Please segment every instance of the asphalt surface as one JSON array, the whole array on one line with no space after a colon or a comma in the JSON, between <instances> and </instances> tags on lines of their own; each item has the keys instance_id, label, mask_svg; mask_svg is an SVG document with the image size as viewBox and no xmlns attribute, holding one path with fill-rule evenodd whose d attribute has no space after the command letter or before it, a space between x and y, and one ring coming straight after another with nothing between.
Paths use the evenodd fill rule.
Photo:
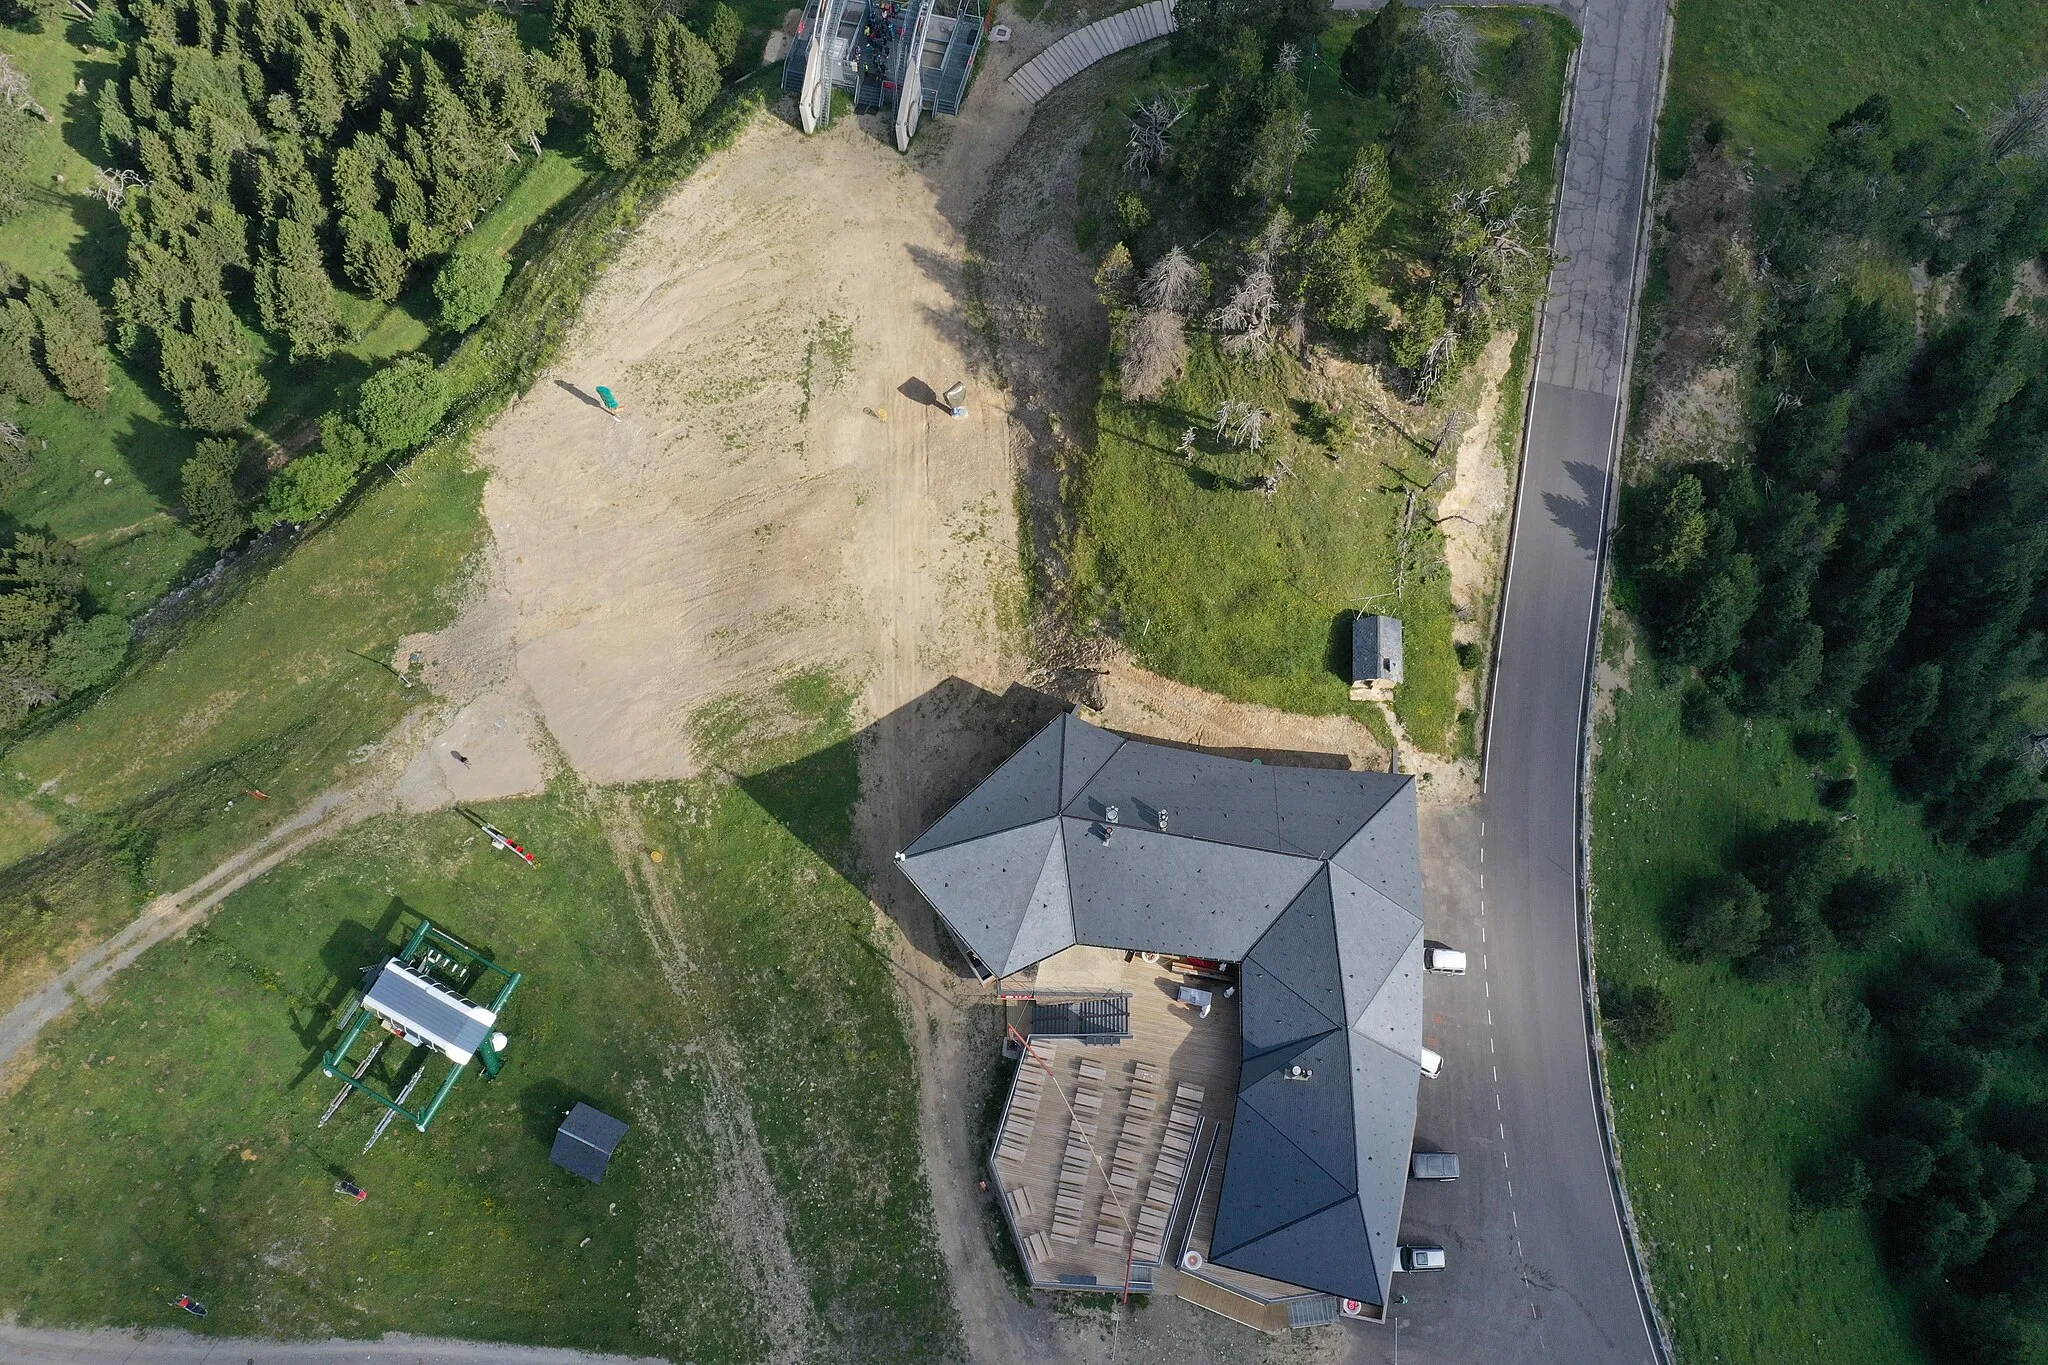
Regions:
<instances>
[{"instance_id":1,"label":"asphalt surface","mask_svg":"<svg viewBox=\"0 0 2048 1365\"><path fill-rule=\"evenodd\" d=\"M278 1342L228 1337L203 1337L174 1329L148 1332L112 1331L73 1332L31 1329L0 1323L0 1365L418 1365L665 1365L652 1358L596 1354L568 1350L453 1341L394 1333L375 1341L322 1341Z\"/></svg>"},{"instance_id":2,"label":"asphalt surface","mask_svg":"<svg viewBox=\"0 0 2048 1365\"><path fill-rule=\"evenodd\" d=\"M1582 30L1555 247L1562 256L1545 305L1502 617L1481 806L1434 819L1424 832L1431 935L1468 950L1473 970L1463 979L1432 978L1426 991L1425 1041L1446 1057L1443 1077L1423 1083L1416 1146L1460 1151L1464 1174L1454 1184L1411 1184L1402 1240L1439 1242L1450 1251L1446 1272L1395 1277L1401 1358L1421 1362L1644 1362L1658 1359L1610 1177L1589 1048L1576 871L1580 739L1589 692L1592 632L1632 331L1648 162L1654 140L1667 17L1664 0L1593 0L1572 11Z\"/></svg>"}]
</instances>

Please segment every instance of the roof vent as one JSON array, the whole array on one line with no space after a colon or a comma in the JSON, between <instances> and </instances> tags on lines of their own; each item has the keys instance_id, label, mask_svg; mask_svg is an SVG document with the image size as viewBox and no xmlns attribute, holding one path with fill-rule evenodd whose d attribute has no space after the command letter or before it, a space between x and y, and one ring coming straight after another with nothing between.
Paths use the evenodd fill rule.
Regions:
<instances>
[{"instance_id":1,"label":"roof vent","mask_svg":"<svg viewBox=\"0 0 2048 1365\"><path fill-rule=\"evenodd\" d=\"M1289 1066L1284 1074L1286 1079L1297 1081L1306 1081L1313 1078L1314 1073L1313 1069L1305 1068L1298 1064L1294 1064Z\"/></svg>"},{"instance_id":2,"label":"roof vent","mask_svg":"<svg viewBox=\"0 0 2048 1365\"><path fill-rule=\"evenodd\" d=\"M1162 808L1157 811L1157 825L1160 831L1164 832L1167 830L1169 813L1166 809Z\"/></svg>"},{"instance_id":3,"label":"roof vent","mask_svg":"<svg viewBox=\"0 0 2048 1365\"><path fill-rule=\"evenodd\" d=\"M1111 805L1106 808L1105 817L1108 824L1115 825L1119 819L1119 809L1116 805Z\"/></svg>"}]
</instances>

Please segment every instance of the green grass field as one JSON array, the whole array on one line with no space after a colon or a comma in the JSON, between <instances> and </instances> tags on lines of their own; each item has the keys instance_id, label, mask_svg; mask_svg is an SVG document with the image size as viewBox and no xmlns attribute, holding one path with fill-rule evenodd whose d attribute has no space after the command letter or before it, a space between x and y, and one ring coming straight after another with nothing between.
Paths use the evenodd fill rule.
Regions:
<instances>
[{"instance_id":1,"label":"green grass field","mask_svg":"<svg viewBox=\"0 0 2048 1365\"><path fill-rule=\"evenodd\" d=\"M1647 664L1600 733L1594 808L1595 927L1600 978L1664 987L1682 1023L1673 1038L1642 1053L1610 1053L1610 1082L1628 1187L1652 1256L1652 1279L1683 1359L1764 1365L1799 1359L1888 1365L1921 1359L1909 1296L1886 1276L1869 1219L1861 1211L1795 1215L1789 1195L1798 1170L1860 1129L1864 1108L1881 1093L1886 1050L1862 1003L1866 983L1916 944L1968 942L1967 913L1980 899L2009 890L2024 876L2024 858L1987 861L1937 846L1875 767L1848 746L1832 772L1859 763L1854 825L1863 865L1927 878L1927 910L1866 953L1828 952L1792 983L1756 985L1723 964L1694 964L1673 957L1667 919L1692 880L1719 870L1726 849L1779 820L1822 816L1809 768L1792 753L1784 725L1759 720L1712 744L1679 733L1676 689L1654 686Z\"/></svg>"},{"instance_id":2,"label":"green grass field","mask_svg":"<svg viewBox=\"0 0 2048 1365\"><path fill-rule=\"evenodd\" d=\"M815 674L721 712L720 774L691 783L594 793L570 787L482 811L538 853L537 870L497 852L454 812L381 821L311 851L232 896L198 933L147 954L102 1007L82 1010L46 1035L38 1067L0 1111L0 1311L30 1323L168 1324L170 1295L192 1291L213 1309L200 1330L225 1334L373 1336L389 1330L663 1353L677 1360L752 1361L772 1354L766 1307L787 1296L810 1325L810 1358L855 1361L935 1360L957 1349L957 1333L917 1145L915 1073L866 895L845 878L859 778L843 688ZM314 1125L335 1087L316 1068L359 968L392 949L421 914L527 976L502 1022L512 1041L501 1081L462 1080L426 1136L401 1123L364 1159L373 1106L358 1097L327 1130ZM635 1124L601 1189L547 1164L556 1117L581 1098ZM747 1258L764 1212L735 1195L734 1143L759 1149L798 1282L770 1284ZM329 1192L343 1174L372 1191L360 1208Z\"/></svg>"},{"instance_id":3,"label":"green grass field","mask_svg":"<svg viewBox=\"0 0 2048 1365\"><path fill-rule=\"evenodd\" d=\"M1132 406L1106 394L1096 412L1096 448L1080 468L1074 569L1077 605L1116 633L1147 667L1224 695L1307 714L1360 712L1348 699L1349 619L1361 608L1403 618L1408 679L1397 695L1396 714L1414 742L1437 752L1470 753L1474 729L1456 701L1462 672L1453 645L1454 613L1440 532L1418 513L1405 577L1398 570L1397 540L1406 500L1400 476L1424 484L1435 475L1425 456L1359 404L1353 408L1358 441L1339 462L1305 430L1306 378L1287 360L1258 371L1221 358L1206 338L1192 338L1189 374L1162 404ZM1322 42L1328 57L1305 68L1317 139L1300 161L1291 212L1304 221L1321 208L1364 140L1388 135L1395 111L1381 100L1360 98L1339 81L1335 61L1358 21L1335 24ZM1202 74L1189 60L1164 51L1132 65L1124 89L1105 97L1103 120L1083 162L1078 233L1084 246L1105 250L1119 180L1120 112L1153 87L1184 87ZM1539 198L1549 196L1565 61L1574 38L1564 20L1545 12L1495 10L1475 16L1493 62L1524 21L1553 25L1553 61L1542 81L1526 183ZM1261 452L1237 451L1218 444L1210 431L1216 404L1225 399L1257 402L1281 418ZM1478 377L1469 376L1435 403L1431 419L1403 418L1428 433L1447 407L1476 408ZM1501 445L1518 450L1520 364L1508 375ZM1293 471L1271 499L1249 490L1278 459ZM1400 246L1416 247L1423 225L1402 208L1390 228ZM1201 432L1197 458L1184 463L1175 452L1189 426ZM1170 224L1165 237L1189 241L1199 231L1192 221ZM1176 212L1162 194L1161 215Z\"/></svg>"},{"instance_id":4,"label":"green grass field","mask_svg":"<svg viewBox=\"0 0 2048 1365\"><path fill-rule=\"evenodd\" d=\"M1763 164L1784 170L1804 157L1829 122L1877 90L1891 96L1902 127L1914 135L1965 122L1952 105L1968 110L1968 125L1983 129L2017 89L2048 73L2048 0L1685 0L1677 8L1663 146L1665 161L1683 151L1689 130L1718 115L1737 148L1754 147Z\"/></svg>"},{"instance_id":5,"label":"green grass field","mask_svg":"<svg viewBox=\"0 0 2048 1365\"><path fill-rule=\"evenodd\" d=\"M32 804L59 839L32 857L0 866L0 984L117 928L151 892L180 886L289 816L303 801L347 778L358 750L382 737L406 710L426 700L381 666L403 634L447 624L467 565L484 536L478 505L483 479L457 450L444 447L414 462L405 479L374 486L348 515L326 524L232 585L223 601L151 639L127 678L79 711L49 720L0 758L0 791ZM116 845L128 849L132 867L123 875L104 875ZM272 798L227 803L253 785ZM17 994L0 985L0 1001Z\"/></svg>"}]
</instances>

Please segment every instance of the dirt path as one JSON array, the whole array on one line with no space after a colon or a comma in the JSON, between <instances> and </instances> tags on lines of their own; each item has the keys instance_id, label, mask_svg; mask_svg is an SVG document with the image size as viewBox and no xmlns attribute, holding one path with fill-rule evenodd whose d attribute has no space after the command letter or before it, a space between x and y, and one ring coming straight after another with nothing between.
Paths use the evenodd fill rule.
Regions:
<instances>
[{"instance_id":1,"label":"dirt path","mask_svg":"<svg viewBox=\"0 0 2048 1365\"><path fill-rule=\"evenodd\" d=\"M43 1027L66 1012L76 999L92 999L104 990L113 977L155 945L188 930L230 894L318 840L361 821L384 807L354 787L326 792L252 846L231 857L189 887L155 898L132 923L86 952L0 1018L0 1073L33 1044Z\"/></svg>"}]
</instances>

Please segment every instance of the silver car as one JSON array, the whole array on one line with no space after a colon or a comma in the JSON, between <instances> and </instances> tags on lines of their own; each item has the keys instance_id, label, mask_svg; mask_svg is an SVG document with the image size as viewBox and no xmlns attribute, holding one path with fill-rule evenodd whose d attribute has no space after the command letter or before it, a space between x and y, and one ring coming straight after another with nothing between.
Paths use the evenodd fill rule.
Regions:
<instances>
[{"instance_id":1,"label":"silver car","mask_svg":"<svg viewBox=\"0 0 2048 1365\"><path fill-rule=\"evenodd\" d=\"M1444 1247L1431 1245L1404 1245L1399 1248L1400 1264L1402 1269L1409 1272L1440 1271L1446 1268L1447 1262Z\"/></svg>"}]
</instances>

